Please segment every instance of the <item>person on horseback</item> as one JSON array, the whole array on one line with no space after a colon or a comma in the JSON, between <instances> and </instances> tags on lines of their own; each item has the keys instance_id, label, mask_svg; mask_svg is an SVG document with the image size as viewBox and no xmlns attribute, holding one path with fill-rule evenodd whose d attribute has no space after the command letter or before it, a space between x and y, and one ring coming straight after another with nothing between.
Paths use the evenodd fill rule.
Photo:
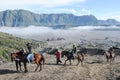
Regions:
<instances>
[{"instance_id":1,"label":"person on horseback","mask_svg":"<svg viewBox=\"0 0 120 80\"><path fill-rule=\"evenodd\" d=\"M28 53L31 53L32 51L32 44L28 42L26 45L28 49Z\"/></svg>"},{"instance_id":2,"label":"person on horseback","mask_svg":"<svg viewBox=\"0 0 120 80\"><path fill-rule=\"evenodd\" d=\"M73 44L72 51L74 53L76 53L76 46L77 45Z\"/></svg>"},{"instance_id":3,"label":"person on horseback","mask_svg":"<svg viewBox=\"0 0 120 80\"><path fill-rule=\"evenodd\" d=\"M76 47L76 46L77 45L73 44L71 54L72 52L73 59L74 59L76 55L76 50L77 52Z\"/></svg>"},{"instance_id":4,"label":"person on horseback","mask_svg":"<svg viewBox=\"0 0 120 80\"><path fill-rule=\"evenodd\" d=\"M58 66L59 62L62 63L62 61L60 59L61 54L60 53L58 50L58 48L55 53L56 59L56 63Z\"/></svg>"},{"instance_id":5,"label":"person on horseback","mask_svg":"<svg viewBox=\"0 0 120 80\"><path fill-rule=\"evenodd\" d=\"M110 53L110 57L112 57L112 54L114 50L113 51L113 47L112 47L107 51Z\"/></svg>"},{"instance_id":6,"label":"person on horseback","mask_svg":"<svg viewBox=\"0 0 120 80\"><path fill-rule=\"evenodd\" d=\"M26 45L28 49L28 53L27 57L28 63L31 63L29 62L33 60L33 56L34 50L31 43L27 43Z\"/></svg>"}]
</instances>

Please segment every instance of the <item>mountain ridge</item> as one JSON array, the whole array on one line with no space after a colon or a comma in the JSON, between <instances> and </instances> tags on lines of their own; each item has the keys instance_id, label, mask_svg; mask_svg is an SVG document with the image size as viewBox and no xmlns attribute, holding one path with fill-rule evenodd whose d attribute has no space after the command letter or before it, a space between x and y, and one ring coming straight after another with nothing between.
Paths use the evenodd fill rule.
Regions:
<instances>
[{"instance_id":1,"label":"mountain ridge","mask_svg":"<svg viewBox=\"0 0 120 80\"><path fill-rule=\"evenodd\" d=\"M60 13L62 14L39 14L35 13L25 10L19 9L21 10L8 10L0 12L0 26L16 27L23 26L28 26L32 25L39 26L43 26L58 27L64 27L68 26L66 27L73 26L71 27L78 26L99 26L104 25L102 26L120 25L120 22L116 21L118 20L112 19L102 20L98 20L94 15L90 15L76 16L72 14Z\"/></svg>"}]
</instances>

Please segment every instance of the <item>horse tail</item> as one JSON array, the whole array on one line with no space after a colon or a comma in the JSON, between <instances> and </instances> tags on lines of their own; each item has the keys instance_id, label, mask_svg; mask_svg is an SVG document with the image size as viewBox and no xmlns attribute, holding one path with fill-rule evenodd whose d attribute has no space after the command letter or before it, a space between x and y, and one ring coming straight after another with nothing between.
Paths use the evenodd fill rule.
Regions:
<instances>
[{"instance_id":1,"label":"horse tail","mask_svg":"<svg viewBox=\"0 0 120 80\"><path fill-rule=\"evenodd\" d=\"M13 62L12 52L11 55L11 61Z\"/></svg>"},{"instance_id":2,"label":"horse tail","mask_svg":"<svg viewBox=\"0 0 120 80\"><path fill-rule=\"evenodd\" d=\"M44 58L43 54L41 54L41 59L43 62L43 66L45 63L45 56Z\"/></svg>"}]
</instances>

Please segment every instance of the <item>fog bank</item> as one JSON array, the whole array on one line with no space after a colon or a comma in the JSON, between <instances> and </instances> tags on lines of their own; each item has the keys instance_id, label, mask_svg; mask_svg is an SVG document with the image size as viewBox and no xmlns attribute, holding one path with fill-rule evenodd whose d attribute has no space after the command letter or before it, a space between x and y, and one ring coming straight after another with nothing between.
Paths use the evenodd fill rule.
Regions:
<instances>
[{"instance_id":1,"label":"fog bank","mask_svg":"<svg viewBox=\"0 0 120 80\"><path fill-rule=\"evenodd\" d=\"M55 38L54 39L61 37L59 38L64 38L68 40L79 40L80 38L91 39L102 39L106 37L115 38L117 40L119 39L120 29L119 27L113 26L109 27L99 26L82 26L66 29L55 29L47 27L43 27L39 26L41 27L34 26L31 26L27 27L0 27L0 31L3 32L11 34L15 36L28 39L43 40Z\"/></svg>"}]
</instances>

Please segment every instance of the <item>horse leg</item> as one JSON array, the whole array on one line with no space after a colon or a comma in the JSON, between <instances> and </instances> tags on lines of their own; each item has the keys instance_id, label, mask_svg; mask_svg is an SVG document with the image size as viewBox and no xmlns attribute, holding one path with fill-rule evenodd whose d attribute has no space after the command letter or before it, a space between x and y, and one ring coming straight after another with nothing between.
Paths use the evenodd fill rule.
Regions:
<instances>
[{"instance_id":1,"label":"horse leg","mask_svg":"<svg viewBox=\"0 0 120 80\"><path fill-rule=\"evenodd\" d=\"M43 62L43 66L45 63L45 59L43 55L40 56L42 56L42 60L41 61Z\"/></svg>"},{"instance_id":2,"label":"horse leg","mask_svg":"<svg viewBox=\"0 0 120 80\"><path fill-rule=\"evenodd\" d=\"M70 64L71 66L71 59L69 59Z\"/></svg>"},{"instance_id":3,"label":"horse leg","mask_svg":"<svg viewBox=\"0 0 120 80\"><path fill-rule=\"evenodd\" d=\"M41 64L37 64L37 66L35 70L33 71L37 71L37 70L40 65Z\"/></svg>"},{"instance_id":4,"label":"horse leg","mask_svg":"<svg viewBox=\"0 0 120 80\"><path fill-rule=\"evenodd\" d=\"M115 57L113 57L112 62L115 63Z\"/></svg>"},{"instance_id":5,"label":"horse leg","mask_svg":"<svg viewBox=\"0 0 120 80\"><path fill-rule=\"evenodd\" d=\"M112 61L110 57L109 62L111 65L111 61Z\"/></svg>"},{"instance_id":6,"label":"horse leg","mask_svg":"<svg viewBox=\"0 0 120 80\"><path fill-rule=\"evenodd\" d=\"M23 72L28 72L27 67L27 66L26 62L22 63L24 64L24 67L25 71Z\"/></svg>"},{"instance_id":7,"label":"horse leg","mask_svg":"<svg viewBox=\"0 0 120 80\"><path fill-rule=\"evenodd\" d=\"M20 71L22 71L21 65L21 61L17 61L19 62Z\"/></svg>"},{"instance_id":8,"label":"horse leg","mask_svg":"<svg viewBox=\"0 0 120 80\"><path fill-rule=\"evenodd\" d=\"M107 58L106 64L109 63L109 59Z\"/></svg>"},{"instance_id":9,"label":"horse leg","mask_svg":"<svg viewBox=\"0 0 120 80\"><path fill-rule=\"evenodd\" d=\"M40 68L39 73L42 69L42 65L40 61Z\"/></svg>"},{"instance_id":10,"label":"horse leg","mask_svg":"<svg viewBox=\"0 0 120 80\"><path fill-rule=\"evenodd\" d=\"M83 60L81 60L81 66L83 66Z\"/></svg>"},{"instance_id":11,"label":"horse leg","mask_svg":"<svg viewBox=\"0 0 120 80\"><path fill-rule=\"evenodd\" d=\"M115 58L111 58L110 61L110 63L113 63L114 59Z\"/></svg>"},{"instance_id":12,"label":"horse leg","mask_svg":"<svg viewBox=\"0 0 120 80\"><path fill-rule=\"evenodd\" d=\"M65 61L64 65L66 65L66 61L68 61L68 59L66 60Z\"/></svg>"},{"instance_id":13,"label":"horse leg","mask_svg":"<svg viewBox=\"0 0 120 80\"><path fill-rule=\"evenodd\" d=\"M80 59L78 59L78 62L76 66L78 66L80 62Z\"/></svg>"},{"instance_id":14,"label":"horse leg","mask_svg":"<svg viewBox=\"0 0 120 80\"><path fill-rule=\"evenodd\" d=\"M18 72L18 61L16 60L15 59L16 69Z\"/></svg>"}]
</instances>

